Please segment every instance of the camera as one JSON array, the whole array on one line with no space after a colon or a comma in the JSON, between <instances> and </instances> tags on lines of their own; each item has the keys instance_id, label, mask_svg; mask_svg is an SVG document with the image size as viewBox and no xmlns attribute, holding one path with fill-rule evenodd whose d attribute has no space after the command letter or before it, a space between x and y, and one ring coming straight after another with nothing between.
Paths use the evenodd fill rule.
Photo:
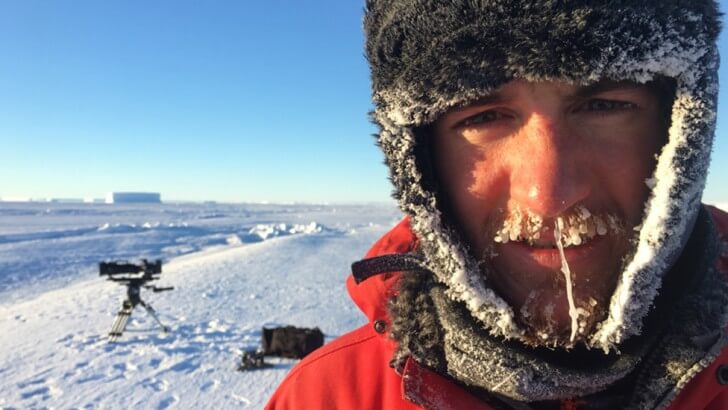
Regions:
<instances>
[{"instance_id":1,"label":"camera","mask_svg":"<svg viewBox=\"0 0 728 410\"><path fill-rule=\"evenodd\" d=\"M99 262L99 276L107 276L109 280L118 281L124 281L136 279L142 279L146 281L158 279L162 272L162 261L158 259L153 262L151 262L143 258L139 264L132 263L125 261Z\"/></svg>"}]
</instances>

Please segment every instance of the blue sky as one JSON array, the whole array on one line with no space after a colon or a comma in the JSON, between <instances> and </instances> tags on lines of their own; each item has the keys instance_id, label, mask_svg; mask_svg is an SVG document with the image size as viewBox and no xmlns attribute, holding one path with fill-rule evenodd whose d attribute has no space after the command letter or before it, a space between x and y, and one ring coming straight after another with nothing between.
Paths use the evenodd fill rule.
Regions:
<instances>
[{"instance_id":1,"label":"blue sky","mask_svg":"<svg viewBox=\"0 0 728 410\"><path fill-rule=\"evenodd\" d=\"M238 201L388 201L391 189L382 157L370 136L376 131L366 115L371 108L368 70L363 54L362 1L318 0L313 2L273 0L264 2L220 1L73 1L5 0L0 5L0 197L102 197L107 191L160 191L164 199ZM728 86L721 93L717 137L705 200L728 201L728 162ZM721 53L728 57L728 35L721 35ZM725 63L720 78L728 78Z\"/></svg>"}]
</instances>

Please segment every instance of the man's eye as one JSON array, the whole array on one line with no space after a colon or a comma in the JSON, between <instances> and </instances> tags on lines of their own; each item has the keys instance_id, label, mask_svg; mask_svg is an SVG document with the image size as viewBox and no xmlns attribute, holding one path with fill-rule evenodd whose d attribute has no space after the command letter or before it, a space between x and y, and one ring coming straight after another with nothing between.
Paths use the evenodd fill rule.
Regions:
<instances>
[{"instance_id":1,"label":"man's eye","mask_svg":"<svg viewBox=\"0 0 728 410\"><path fill-rule=\"evenodd\" d=\"M490 122L501 119L505 117L502 113L493 110L489 110L477 114L466 119L461 122L460 126L469 126L481 124Z\"/></svg>"},{"instance_id":2,"label":"man's eye","mask_svg":"<svg viewBox=\"0 0 728 410\"><path fill-rule=\"evenodd\" d=\"M637 106L634 104L629 102L609 100L599 99L593 99L588 101L584 107L585 111L609 111L635 108Z\"/></svg>"}]
</instances>

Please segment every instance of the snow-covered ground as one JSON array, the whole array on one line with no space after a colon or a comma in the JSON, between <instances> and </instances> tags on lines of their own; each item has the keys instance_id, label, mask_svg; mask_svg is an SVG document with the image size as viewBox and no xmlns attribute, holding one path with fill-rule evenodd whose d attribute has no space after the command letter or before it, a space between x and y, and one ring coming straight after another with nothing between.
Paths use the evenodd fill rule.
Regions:
<instances>
[{"instance_id":1,"label":"snow-covered ground","mask_svg":"<svg viewBox=\"0 0 728 410\"><path fill-rule=\"evenodd\" d=\"M713 205L727 212L728 212L728 202L717 202L719 203L715 203L711 204Z\"/></svg>"},{"instance_id":2,"label":"snow-covered ground","mask_svg":"<svg viewBox=\"0 0 728 410\"><path fill-rule=\"evenodd\" d=\"M259 346L262 326L292 325L321 328L328 340L362 324L365 319L348 298L344 284L350 266L382 234L398 221L401 215L394 205L327 206L323 205L193 205L16 204L0 203L0 408L235 408L240 407L261 408L295 361L267 359L273 367L247 372L235 371L242 351ZM172 292L142 291L142 298L151 304L171 331L164 334L140 306L135 310L122 338L112 345L105 338L124 297L126 288L98 277L98 261L126 259L134 262L143 257L164 259L163 273L156 286L175 286Z\"/></svg>"}]
</instances>

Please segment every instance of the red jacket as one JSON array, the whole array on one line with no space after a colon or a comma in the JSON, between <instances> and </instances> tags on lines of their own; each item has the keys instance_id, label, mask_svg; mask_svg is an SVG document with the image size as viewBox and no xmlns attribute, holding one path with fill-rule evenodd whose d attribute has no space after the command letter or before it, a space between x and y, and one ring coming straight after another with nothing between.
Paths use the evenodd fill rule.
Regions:
<instances>
[{"instance_id":1,"label":"red jacket","mask_svg":"<svg viewBox=\"0 0 728 410\"><path fill-rule=\"evenodd\" d=\"M347 288L353 300L369 319L369 323L336 339L311 354L293 368L266 405L267 409L489 409L490 407L453 382L419 365L412 360L408 360L401 376L388 365L395 349L395 342L387 337L387 321L386 302L399 276L395 273L375 276L356 286L351 275L347 280ZM668 409L697 409L728 410L728 385L720 385L717 375L719 367L724 366L721 370L728 374L728 347L717 359L695 377L678 395ZM410 252L415 246L417 241L409 226L410 221L406 218L375 243L365 257L371 257L385 254ZM728 242L728 214L709 206L723 243ZM728 253L724 252L717 262L720 269L728 275ZM562 409L576 408L574 402L562 402Z\"/></svg>"}]
</instances>

